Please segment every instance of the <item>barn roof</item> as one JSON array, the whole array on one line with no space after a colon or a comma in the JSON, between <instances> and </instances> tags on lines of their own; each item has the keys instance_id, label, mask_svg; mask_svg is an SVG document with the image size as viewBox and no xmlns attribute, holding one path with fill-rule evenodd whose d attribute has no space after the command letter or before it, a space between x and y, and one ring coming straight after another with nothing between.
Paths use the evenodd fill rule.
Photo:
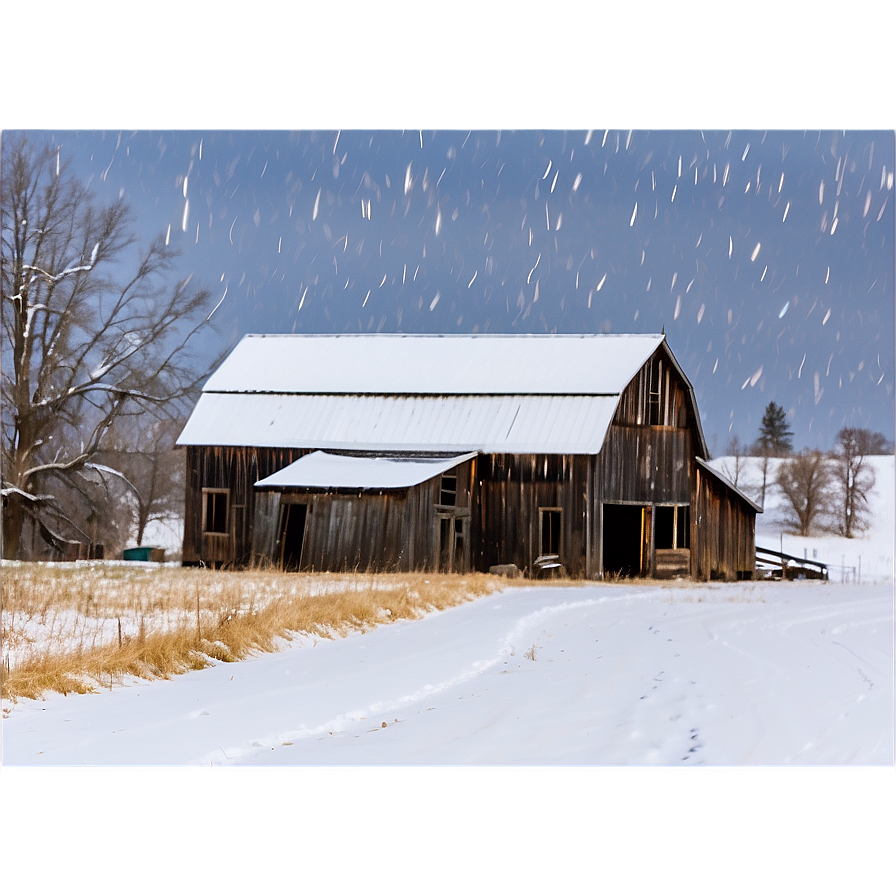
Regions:
<instances>
[{"instance_id":1,"label":"barn roof","mask_svg":"<svg viewBox=\"0 0 896 896\"><path fill-rule=\"evenodd\" d=\"M256 487L281 488L337 489L399 489L414 486L433 478L474 457L476 452L447 457L361 456L348 456L316 451L301 458L269 476L255 483Z\"/></svg>"},{"instance_id":2,"label":"barn roof","mask_svg":"<svg viewBox=\"0 0 896 896\"><path fill-rule=\"evenodd\" d=\"M665 337L658 335L496 335L434 336L393 334L353 335L246 335L207 382L203 392L323 394L506 395L600 395L620 393Z\"/></svg>"},{"instance_id":3,"label":"barn roof","mask_svg":"<svg viewBox=\"0 0 896 896\"><path fill-rule=\"evenodd\" d=\"M730 491L735 494L758 513L763 513L763 507L754 501L741 490L723 474L718 470L713 467L703 458L697 457L696 462L698 466L720 482Z\"/></svg>"},{"instance_id":4,"label":"barn roof","mask_svg":"<svg viewBox=\"0 0 896 896\"><path fill-rule=\"evenodd\" d=\"M295 395L261 395L204 393L179 440L179 444L348 449L379 451L418 451L512 453L598 453L614 413L619 396L445 396Z\"/></svg>"},{"instance_id":5,"label":"barn roof","mask_svg":"<svg viewBox=\"0 0 896 896\"><path fill-rule=\"evenodd\" d=\"M413 451L595 454L600 451L622 391L664 340L663 335L512 335L432 336L377 334L330 336L285 335L244 337L205 385L199 401L179 440L179 444L367 450L385 452Z\"/></svg>"}]
</instances>

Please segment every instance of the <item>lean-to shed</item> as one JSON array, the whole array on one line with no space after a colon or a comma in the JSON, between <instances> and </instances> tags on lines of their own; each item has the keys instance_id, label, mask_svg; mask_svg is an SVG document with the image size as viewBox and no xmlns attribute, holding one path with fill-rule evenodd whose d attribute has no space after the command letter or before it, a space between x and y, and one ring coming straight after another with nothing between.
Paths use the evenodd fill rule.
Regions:
<instances>
[{"instance_id":1,"label":"lean-to shed","mask_svg":"<svg viewBox=\"0 0 896 896\"><path fill-rule=\"evenodd\" d=\"M575 577L642 576L747 579L754 570L755 504L705 464L708 454L692 388L662 335L429 336L379 335L246 335L208 381L178 443L187 447L187 481L183 562L231 565L268 562L290 569L486 571L497 564L514 564L529 575L561 567Z\"/></svg>"}]
</instances>

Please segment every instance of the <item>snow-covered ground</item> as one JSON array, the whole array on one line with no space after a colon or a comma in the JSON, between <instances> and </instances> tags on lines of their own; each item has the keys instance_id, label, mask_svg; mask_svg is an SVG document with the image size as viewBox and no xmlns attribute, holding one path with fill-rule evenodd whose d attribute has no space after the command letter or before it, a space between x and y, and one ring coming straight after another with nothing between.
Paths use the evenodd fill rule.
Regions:
<instances>
[{"instance_id":1,"label":"snow-covered ground","mask_svg":"<svg viewBox=\"0 0 896 896\"><path fill-rule=\"evenodd\" d=\"M859 538L783 536L783 551L833 564L830 583L647 584L514 588L418 621L398 623L336 641L298 639L282 652L161 681L136 681L100 694L18 702L2 724L5 765L180 765L184 764L315 765L715 765L890 765L893 761L893 653L894 457L873 458L876 478L869 529ZM757 543L772 548L782 547L781 501L772 487L757 526ZM737 484L750 494L757 487L756 459L750 459ZM732 478L733 460L721 457L713 464Z\"/></svg>"},{"instance_id":2,"label":"snow-covered ground","mask_svg":"<svg viewBox=\"0 0 896 896\"><path fill-rule=\"evenodd\" d=\"M893 592L891 586L795 583L607 585L513 588L413 622L400 622L334 641L306 638L280 653L183 675L168 681L136 682L98 694L19 702L3 724L4 763L34 765L454 765L890 765L893 760Z\"/></svg>"},{"instance_id":3,"label":"snow-covered ground","mask_svg":"<svg viewBox=\"0 0 896 896\"><path fill-rule=\"evenodd\" d=\"M875 485L869 500L868 528L852 540L821 532L816 536L804 537L787 534L784 522L784 509L780 492L773 484L781 459L771 459L768 472L766 498L763 513L757 516L756 542L758 546L828 564L831 582L851 581L889 583L894 582L894 555L896 551L896 459L892 456L876 456L868 458L875 475ZM761 478L759 458L742 458L737 486L760 504ZM736 461L731 457L718 457L710 465L733 482Z\"/></svg>"}]
</instances>

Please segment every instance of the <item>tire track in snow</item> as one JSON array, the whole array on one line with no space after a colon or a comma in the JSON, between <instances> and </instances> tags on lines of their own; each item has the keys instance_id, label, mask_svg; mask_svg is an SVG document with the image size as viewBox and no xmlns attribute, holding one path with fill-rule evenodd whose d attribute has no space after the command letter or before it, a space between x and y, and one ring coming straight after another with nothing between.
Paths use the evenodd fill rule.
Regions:
<instances>
[{"instance_id":1,"label":"tire track in snow","mask_svg":"<svg viewBox=\"0 0 896 896\"><path fill-rule=\"evenodd\" d=\"M262 750L268 751L307 739L348 734L373 717L406 710L435 696L452 690L482 675L509 657L515 655L517 645L528 641L527 632L553 618L571 611L631 600L632 595L627 592L621 594L546 605L521 617L508 633L499 639L496 653L487 658L476 660L457 674L434 684L427 684L399 696L375 701L354 709L342 712L318 724L290 729L274 735L266 735L242 744L220 747L198 758L191 764L225 764L246 758ZM639 592L639 598L654 599L660 591ZM222 753L226 759L224 763L220 759Z\"/></svg>"}]
</instances>

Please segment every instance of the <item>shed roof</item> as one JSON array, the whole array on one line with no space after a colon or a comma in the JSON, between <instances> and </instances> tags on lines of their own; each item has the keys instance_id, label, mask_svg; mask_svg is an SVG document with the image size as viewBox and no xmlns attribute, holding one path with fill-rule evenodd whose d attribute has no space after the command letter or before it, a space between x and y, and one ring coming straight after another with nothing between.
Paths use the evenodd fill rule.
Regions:
<instances>
[{"instance_id":1,"label":"shed roof","mask_svg":"<svg viewBox=\"0 0 896 896\"><path fill-rule=\"evenodd\" d=\"M455 456L434 458L383 456L354 456L338 455L321 451L316 451L301 458L271 475L255 483L256 487L328 489L396 489L414 486L440 475L475 456L475 452Z\"/></svg>"},{"instance_id":2,"label":"shed roof","mask_svg":"<svg viewBox=\"0 0 896 896\"><path fill-rule=\"evenodd\" d=\"M725 486L729 490L735 494L758 513L763 513L763 507L755 502L736 486L723 474L718 470L713 467L703 458L697 457L696 461L699 467L704 470Z\"/></svg>"},{"instance_id":3,"label":"shed roof","mask_svg":"<svg viewBox=\"0 0 896 896\"><path fill-rule=\"evenodd\" d=\"M246 335L206 383L203 392L323 394L462 395L618 395L665 338L659 335L454 335L353 334L349 335Z\"/></svg>"}]
</instances>

